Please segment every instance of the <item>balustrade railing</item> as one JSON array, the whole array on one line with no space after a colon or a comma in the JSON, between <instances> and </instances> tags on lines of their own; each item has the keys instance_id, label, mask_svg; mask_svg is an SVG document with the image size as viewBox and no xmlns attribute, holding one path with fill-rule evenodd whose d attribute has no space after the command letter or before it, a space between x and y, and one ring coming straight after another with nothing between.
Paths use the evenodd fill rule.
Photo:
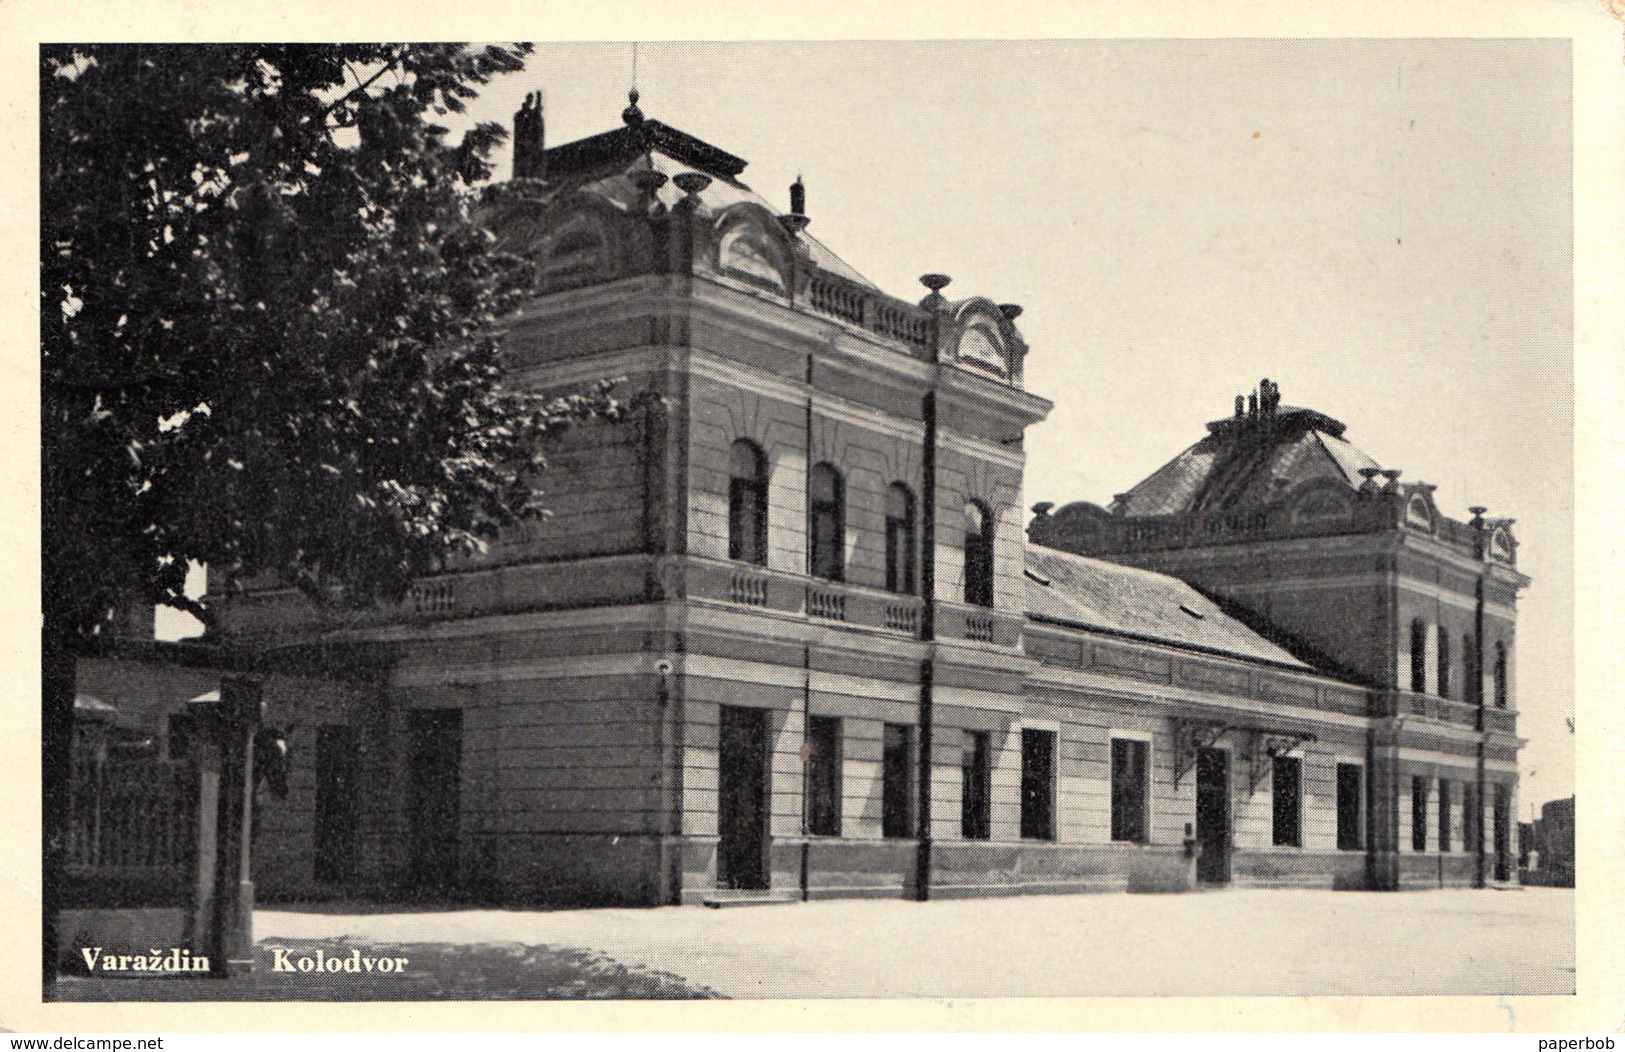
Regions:
<instances>
[{"instance_id":1,"label":"balustrade railing","mask_svg":"<svg viewBox=\"0 0 1625 1052\"><path fill-rule=\"evenodd\" d=\"M751 574L738 573L733 576L730 583L730 601L743 605L763 607L768 603L768 583L766 578Z\"/></svg>"},{"instance_id":2,"label":"balustrade railing","mask_svg":"<svg viewBox=\"0 0 1625 1052\"><path fill-rule=\"evenodd\" d=\"M923 349L929 346L932 338L932 326L930 315L913 305L829 276L816 274L810 278L806 302L816 311L841 319L882 335L897 339Z\"/></svg>"},{"instance_id":3,"label":"balustrade railing","mask_svg":"<svg viewBox=\"0 0 1625 1052\"><path fill-rule=\"evenodd\" d=\"M454 584L447 579L418 582L412 587L409 597L409 602L414 613L421 615L427 615L454 612L457 607L457 596Z\"/></svg>"},{"instance_id":4,"label":"balustrade railing","mask_svg":"<svg viewBox=\"0 0 1625 1052\"><path fill-rule=\"evenodd\" d=\"M807 612L809 616L827 620L846 621L846 596L840 592L816 586L808 588L807 597Z\"/></svg>"},{"instance_id":5,"label":"balustrade railing","mask_svg":"<svg viewBox=\"0 0 1625 1052\"><path fill-rule=\"evenodd\" d=\"M917 605L888 603L885 610L884 621L885 627L897 631L915 634L919 631L920 611Z\"/></svg>"}]
</instances>

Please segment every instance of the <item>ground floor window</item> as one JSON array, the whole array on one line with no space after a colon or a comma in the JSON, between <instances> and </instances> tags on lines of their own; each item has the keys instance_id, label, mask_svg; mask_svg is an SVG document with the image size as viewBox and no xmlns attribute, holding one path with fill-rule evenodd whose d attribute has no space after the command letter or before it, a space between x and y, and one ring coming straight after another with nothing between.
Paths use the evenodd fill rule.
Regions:
<instances>
[{"instance_id":1,"label":"ground floor window","mask_svg":"<svg viewBox=\"0 0 1625 1052\"><path fill-rule=\"evenodd\" d=\"M810 716L807 725L806 796L808 832L815 835L839 836L841 829L840 794L841 790L840 765L840 720L832 717Z\"/></svg>"},{"instance_id":2,"label":"ground floor window","mask_svg":"<svg viewBox=\"0 0 1625 1052\"><path fill-rule=\"evenodd\" d=\"M1111 839L1118 841L1148 842L1149 742L1129 739L1112 739L1111 744L1112 766L1112 789Z\"/></svg>"},{"instance_id":3,"label":"ground floor window","mask_svg":"<svg viewBox=\"0 0 1625 1052\"><path fill-rule=\"evenodd\" d=\"M1055 775L1055 732L1023 728L1022 737L1021 800L1021 834L1024 838L1050 840L1055 838L1054 805Z\"/></svg>"},{"instance_id":4,"label":"ground floor window","mask_svg":"<svg viewBox=\"0 0 1625 1052\"><path fill-rule=\"evenodd\" d=\"M1283 846L1301 846L1301 786L1302 782L1301 759L1294 757L1278 756L1273 759L1272 793L1273 801L1273 844Z\"/></svg>"},{"instance_id":5,"label":"ground floor window","mask_svg":"<svg viewBox=\"0 0 1625 1052\"><path fill-rule=\"evenodd\" d=\"M991 770L991 734L984 731L966 731L962 759L962 836L966 839L988 839L990 834Z\"/></svg>"},{"instance_id":6,"label":"ground floor window","mask_svg":"<svg viewBox=\"0 0 1625 1052\"><path fill-rule=\"evenodd\" d=\"M1344 850L1356 850L1362 847L1361 831L1363 812L1363 766L1359 764L1339 763L1336 768L1337 784L1337 838L1338 848Z\"/></svg>"},{"instance_id":7,"label":"ground floor window","mask_svg":"<svg viewBox=\"0 0 1625 1052\"><path fill-rule=\"evenodd\" d=\"M1450 783L1441 777L1438 783L1439 798L1438 803L1438 851L1449 852L1452 847L1451 824L1451 814L1452 804Z\"/></svg>"},{"instance_id":8,"label":"ground floor window","mask_svg":"<svg viewBox=\"0 0 1625 1052\"><path fill-rule=\"evenodd\" d=\"M885 724L883 734L882 775L882 833L886 838L906 838L913 835L912 776L913 728L905 725Z\"/></svg>"},{"instance_id":9,"label":"ground floor window","mask_svg":"<svg viewBox=\"0 0 1625 1052\"><path fill-rule=\"evenodd\" d=\"M1428 814L1429 778L1422 776L1413 776L1412 783L1411 829L1412 849L1419 852L1427 850L1428 828Z\"/></svg>"}]
</instances>

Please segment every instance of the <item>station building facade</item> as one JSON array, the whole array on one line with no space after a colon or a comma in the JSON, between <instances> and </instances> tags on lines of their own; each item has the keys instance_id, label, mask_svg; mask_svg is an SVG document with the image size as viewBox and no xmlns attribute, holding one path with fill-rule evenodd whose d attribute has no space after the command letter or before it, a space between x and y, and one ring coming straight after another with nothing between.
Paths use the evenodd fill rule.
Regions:
<instances>
[{"instance_id":1,"label":"station building facade","mask_svg":"<svg viewBox=\"0 0 1625 1052\"><path fill-rule=\"evenodd\" d=\"M233 641L304 677L262 676L266 718L289 737L288 798L260 806L252 853L261 898L421 894L503 902L682 903L738 897L941 896L1083 890L1182 890L1198 883L1390 888L1509 880L1517 751L1509 674L1517 574L1509 522L1442 517L1424 486L1401 485L1344 444L1336 420L1265 401L1218 424L1175 473L1154 475L1109 508L1043 505L1029 527L1023 501L1024 439L1051 404L1025 389L1019 306L946 296L947 277L927 274L919 303L885 295L812 236L799 180L784 214L740 181L746 161L642 114L633 100L619 129L549 149L536 99L516 117L515 179L487 202L492 231L535 263L535 293L507 323L508 382L561 393L613 378L636 412L572 429L551 451L542 522L418 585L401 608L338 614L273 586L211 597Z\"/></svg>"}]
</instances>

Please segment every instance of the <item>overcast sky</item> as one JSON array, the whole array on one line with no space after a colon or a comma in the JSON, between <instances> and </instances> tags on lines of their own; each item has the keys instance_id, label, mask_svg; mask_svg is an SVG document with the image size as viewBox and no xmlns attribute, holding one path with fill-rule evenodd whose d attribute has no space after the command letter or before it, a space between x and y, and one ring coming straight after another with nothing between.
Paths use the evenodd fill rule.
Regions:
<instances>
[{"instance_id":1,"label":"overcast sky","mask_svg":"<svg viewBox=\"0 0 1625 1052\"><path fill-rule=\"evenodd\" d=\"M1026 386L1056 403L1049 420L1029 431L1026 502L1107 501L1191 444L1264 376L1279 382L1284 403L1314 407L1348 424L1347 439L1408 479L1434 482L1443 511L1463 520L1471 503L1517 519L1520 567L1535 580L1520 602L1517 698L1525 737L1523 807L1573 792L1573 741L1562 718L1573 713L1571 146L1569 43L1564 40L1116 40L1112 41L640 44L637 79L644 112L749 160L742 179L783 208L795 176L805 179L812 233L887 292L918 300L920 273L950 273L950 298L981 295L1026 306L1019 325L1030 344ZM473 115L507 124L525 92L544 89L549 146L619 126L634 63L630 43L541 44L524 73L491 85Z\"/></svg>"}]
</instances>

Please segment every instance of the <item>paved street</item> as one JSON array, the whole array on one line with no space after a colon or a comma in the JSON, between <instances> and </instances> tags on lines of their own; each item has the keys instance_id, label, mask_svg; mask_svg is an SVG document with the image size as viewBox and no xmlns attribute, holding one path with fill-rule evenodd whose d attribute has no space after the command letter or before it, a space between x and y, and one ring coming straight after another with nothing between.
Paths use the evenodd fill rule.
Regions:
<instances>
[{"instance_id":1,"label":"paved street","mask_svg":"<svg viewBox=\"0 0 1625 1052\"><path fill-rule=\"evenodd\" d=\"M1282 890L1233 890L1168 896L1115 894L962 900L921 904L881 899L751 907L526 911L469 910L378 912L376 908L264 909L255 916L262 954L262 974L229 992L209 983L209 998L346 1000L447 998L722 997L747 998L1064 996L1068 995L1565 994L1575 991L1573 891L1528 887L1512 891L1424 891L1394 894ZM394 947L413 959L404 977L273 975L268 969L272 947L307 954L319 946L329 955ZM81 981L63 993L71 999L139 999L132 981ZM148 980L140 987L163 999L192 999L178 984Z\"/></svg>"}]
</instances>

